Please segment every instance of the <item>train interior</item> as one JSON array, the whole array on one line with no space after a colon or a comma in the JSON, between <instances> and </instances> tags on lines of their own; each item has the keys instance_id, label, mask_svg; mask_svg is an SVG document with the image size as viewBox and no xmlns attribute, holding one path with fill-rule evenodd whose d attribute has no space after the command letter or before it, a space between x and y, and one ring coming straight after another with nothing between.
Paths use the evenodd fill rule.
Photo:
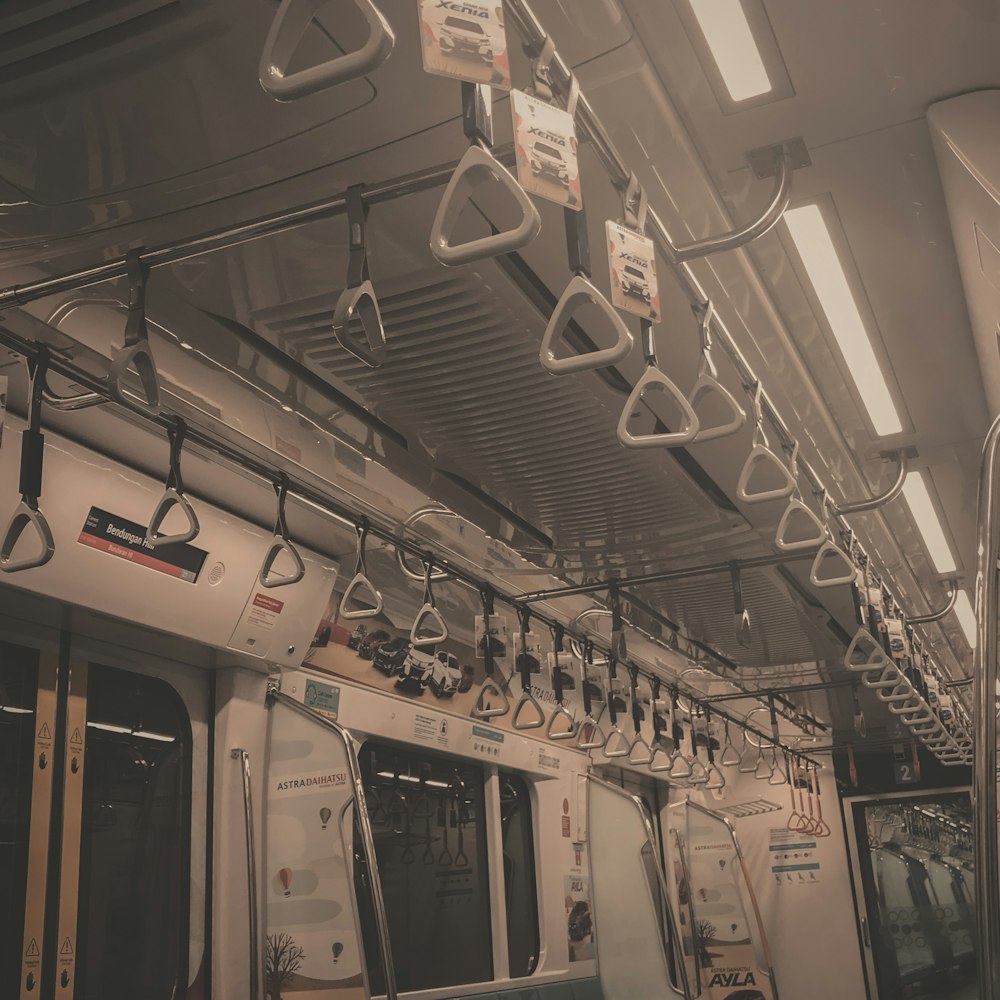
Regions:
<instances>
[{"instance_id":1,"label":"train interior","mask_svg":"<svg viewBox=\"0 0 1000 1000\"><path fill-rule=\"evenodd\" d=\"M1000 4L991 0L49 0L0 8L0 854L0 997L21 1000L459 1000L969 1000L1000 997L996 721L1000 505Z\"/></svg>"}]
</instances>

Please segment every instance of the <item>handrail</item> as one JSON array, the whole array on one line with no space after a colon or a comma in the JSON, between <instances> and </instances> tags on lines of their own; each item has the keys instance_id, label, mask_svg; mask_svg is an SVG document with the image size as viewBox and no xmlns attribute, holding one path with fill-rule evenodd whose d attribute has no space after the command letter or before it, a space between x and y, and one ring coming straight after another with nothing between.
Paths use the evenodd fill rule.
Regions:
<instances>
[{"instance_id":1,"label":"handrail","mask_svg":"<svg viewBox=\"0 0 1000 1000\"><path fill-rule=\"evenodd\" d=\"M950 584L951 589L947 603L944 607L936 611L920 616L909 616L906 621L910 624L930 624L941 620L954 610L956 605L960 589L957 582L953 580Z\"/></svg>"},{"instance_id":2,"label":"handrail","mask_svg":"<svg viewBox=\"0 0 1000 1000\"><path fill-rule=\"evenodd\" d=\"M908 471L908 453L904 450L900 450L896 455L898 466L897 477L891 486L879 495L863 500L830 505L831 512L838 516L867 512L880 508L897 497L902 490Z\"/></svg>"},{"instance_id":3,"label":"handrail","mask_svg":"<svg viewBox=\"0 0 1000 1000\"><path fill-rule=\"evenodd\" d=\"M241 767L247 854L247 868L250 950L250 1000L262 1000L262 991L259 915L257 893L256 857L252 797L251 776L248 750L241 748L231 748L231 758L240 761Z\"/></svg>"},{"instance_id":4,"label":"handrail","mask_svg":"<svg viewBox=\"0 0 1000 1000\"><path fill-rule=\"evenodd\" d=\"M976 643L973 674L974 678L973 717L975 733L973 808L977 922L977 959L979 991L982 997L994 997L1000 989L1000 950L995 946L1000 929L1000 880L998 876L998 848L996 764L997 735L996 698L998 667L998 590L997 561L1000 550L1000 421L998 416L990 429L984 445L978 495L978 531L976 597Z\"/></svg>"},{"instance_id":5,"label":"handrail","mask_svg":"<svg viewBox=\"0 0 1000 1000\"><path fill-rule=\"evenodd\" d=\"M269 702L278 702L333 733L342 741L351 774L355 807L355 816L369 870L368 883L378 936L387 1000L396 1000L397 993L386 909L377 865L374 839L370 819L365 804L364 784L353 738L349 732L337 722L311 709L272 686L268 691L267 698Z\"/></svg>"}]
</instances>

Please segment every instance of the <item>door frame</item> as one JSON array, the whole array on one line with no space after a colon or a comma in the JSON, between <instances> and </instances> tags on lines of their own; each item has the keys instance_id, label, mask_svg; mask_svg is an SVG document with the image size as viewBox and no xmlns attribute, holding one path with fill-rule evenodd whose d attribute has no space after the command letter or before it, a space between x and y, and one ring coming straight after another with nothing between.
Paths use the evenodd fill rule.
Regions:
<instances>
[{"instance_id":1,"label":"door frame","mask_svg":"<svg viewBox=\"0 0 1000 1000\"><path fill-rule=\"evenodd\" d=\"M925 799L940 795L966 792L971 798L972 786L966 786L898 791L847 797L841 799L842 814L847 842L855 906L856 928L861 946L869 1000L880 1000L873 948L871 942L871 930L868 924L868 907L861 875L861 855L856 835L853 811L853 806L870 802L887 802L911 799Z\"/></svg>"}]
</instances>

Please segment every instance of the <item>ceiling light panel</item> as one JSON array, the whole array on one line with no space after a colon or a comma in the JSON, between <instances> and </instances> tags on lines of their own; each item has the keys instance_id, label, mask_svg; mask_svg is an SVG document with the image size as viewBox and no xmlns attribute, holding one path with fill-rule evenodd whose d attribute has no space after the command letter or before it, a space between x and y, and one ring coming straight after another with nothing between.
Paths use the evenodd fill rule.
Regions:
<instances>
[{"instance_id":1,"label":"ceiling light panel","mask_svg":"<svg viewBox=\"0 0 1000 1000\"><path fill-rule=\"evenodd\" d=\"M959 591L954 610L963 632L970 647L975 649L977 644L977 637L976 618L970 598L966 591Z\"/></svg>"},{"instance_id":2,"label":"ceiling light panel","mask_svg":"<svg viewBox=\"0 0 1000 1000\"><path fill-rule=\"evenodd\" d=\"M936 572L943 574L955 571L957 567L953 553L942 524L932 500L923 474L918 472L908 475L903 487L903 493L922 538L928 554Z\"/></svg>"},{"instance_id":3,"label":"ceiling light panel","mask_svg":"<svg viewBox=\"0 0 1000 1000\"><path fill-rule=\"evenodd\" d=\"M820 305L877 435L885 436L901 432L903 427L869 334L820 207L815 203L786 210L784 219L787 229Z\"/></svg>"},{"instance_id":4,"label":"ceiling light panel","mask_svg":"<svg viewBox=\"0 0 1000 1000\"><path fill-rule=\"evenodd\" d=\"M740 0L690 0L692 10L732 100L738 102L767 93L773 88Z\"/></svg>"}]
</instances>

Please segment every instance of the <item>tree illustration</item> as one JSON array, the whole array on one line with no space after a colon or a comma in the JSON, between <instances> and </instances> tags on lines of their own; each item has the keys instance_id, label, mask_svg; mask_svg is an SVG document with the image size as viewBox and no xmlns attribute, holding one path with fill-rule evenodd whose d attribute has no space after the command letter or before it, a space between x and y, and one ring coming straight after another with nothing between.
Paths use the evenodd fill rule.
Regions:
<instances>
[{"instance_id":1,"label":"tree illustration","mask_svg":"<svg viewBox=\"0 0 1000 1000\"><path fill-rule=\"evenodd\" d=\"M283 932L267 936L266 943L265 973L268 993L271 1000L281 1000L281 989L293 979L305 956L304 949L297 945L289 934Z\"/></svg>"},{"instance_id":2,"label":"tree illustration","mask_svg":"<svg viewBox=\"0 0 1000 1000\"><path fill-rule=\"evenodd\" d=\"M696 944L697 950L702 967L710 967L712 964L711 956L708 950L708 944L711 939L714 939L718 932L716 927L710 920L704 919L700 919L696 921Z\"/></svg>"}]
</instances>

